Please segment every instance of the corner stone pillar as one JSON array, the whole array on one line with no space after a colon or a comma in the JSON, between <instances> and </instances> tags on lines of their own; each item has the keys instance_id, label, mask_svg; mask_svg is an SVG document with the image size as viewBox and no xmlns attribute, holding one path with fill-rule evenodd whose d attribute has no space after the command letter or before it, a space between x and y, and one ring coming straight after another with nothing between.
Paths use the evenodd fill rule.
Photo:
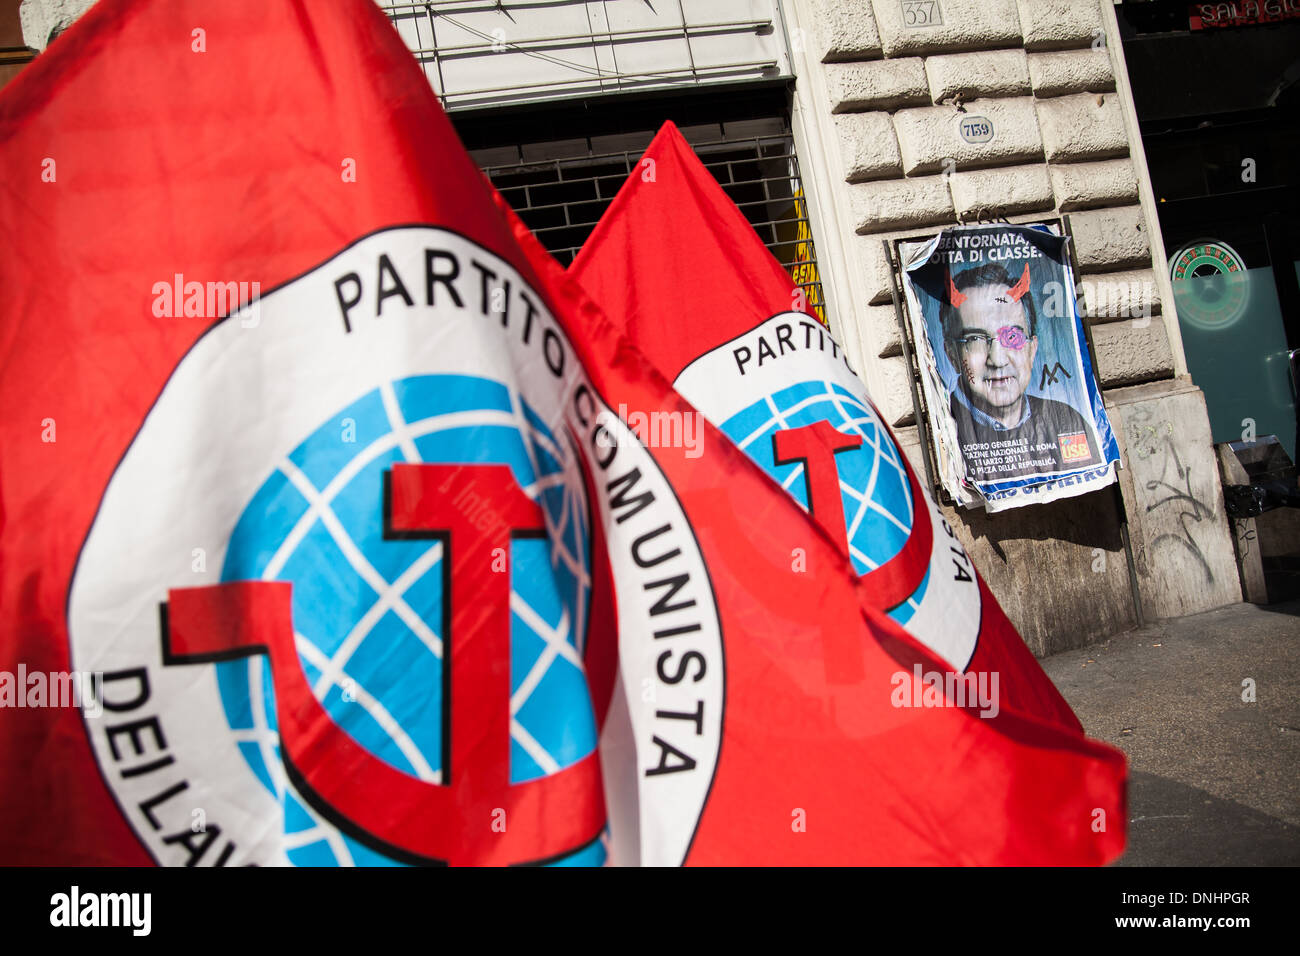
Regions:
<instances>
[{"instance_id":1,"label":"corner stone pillar","mask_svg":"<svg viewBox=\"0 0 1300 956\"><path fill-rule=\"evenodd\" d=\"M1229 522L1225 514L1222 488L1203 393L1186 378L1106 391L1107 406L1125 466L1119 471L1144 616L1150 620L1194 614L1243 600Z\"/></svg>"}]
</instances>

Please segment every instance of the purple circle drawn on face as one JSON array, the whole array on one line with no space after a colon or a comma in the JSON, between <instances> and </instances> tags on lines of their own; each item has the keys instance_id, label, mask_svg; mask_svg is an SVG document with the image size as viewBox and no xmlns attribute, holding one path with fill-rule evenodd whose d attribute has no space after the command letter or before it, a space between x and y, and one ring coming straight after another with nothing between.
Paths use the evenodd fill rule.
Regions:
<instances>
[{"instance_id":1,"label":"purple circle drawn on face","mask_svg":"<svg viewBox=\"0 0 1300 956\"><path fill-rule=\"evenodd\" d=\"M996 335L999 343L1004 347L1009 349L1020 350L1024 348L1027 339L1023 330L1016 326L1005 326L998 329Z\"/></svg>"}]
</instances>

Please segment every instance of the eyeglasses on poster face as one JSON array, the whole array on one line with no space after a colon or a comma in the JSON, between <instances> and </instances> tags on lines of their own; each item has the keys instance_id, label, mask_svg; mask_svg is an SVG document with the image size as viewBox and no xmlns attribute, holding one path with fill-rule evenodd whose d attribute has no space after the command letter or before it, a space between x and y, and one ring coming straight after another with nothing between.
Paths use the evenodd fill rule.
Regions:
<instances>
[{"instance_id":1,"label":"eyeglasses on poster face","mask_svg":"<svg viewBox=\"0 0 1300 956\"><path fill-rule=\"evenodd\" d=\"M994 336L982 331L968 331L959 336L958 341L967 355L973 358L986 357L995 338L1003 348L1018 351L1022 350L1027 342L1027 337L1023 329L1018 326L1005 326L998 329Z\"/></svg>"}]
</instances>

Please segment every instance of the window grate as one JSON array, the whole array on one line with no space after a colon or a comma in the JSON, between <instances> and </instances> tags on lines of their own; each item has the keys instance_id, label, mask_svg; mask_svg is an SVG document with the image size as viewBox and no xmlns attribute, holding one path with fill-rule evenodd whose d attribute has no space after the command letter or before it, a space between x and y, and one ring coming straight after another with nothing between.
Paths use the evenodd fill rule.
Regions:
<instances>
[{"instance_id":1,"label":"window grate","mask_svg":"<svg viewBox=\"0 0 1300 956\"><path fill-rule=\"evenodd\" d=\"M628 135L636 147L612 151L600 151L590 139L477 150L473 153L496 188L546 248L567 268L618 191L635 168L652 133ZM815 249L804 200L797 156L783 120L768 122L783 129L778 133L693 140L694 150L802 291L804 310L816 315L824 325L827 321ZM552 159L530 158L548 153L558 154Z\"/></svg>"}]
</instances>

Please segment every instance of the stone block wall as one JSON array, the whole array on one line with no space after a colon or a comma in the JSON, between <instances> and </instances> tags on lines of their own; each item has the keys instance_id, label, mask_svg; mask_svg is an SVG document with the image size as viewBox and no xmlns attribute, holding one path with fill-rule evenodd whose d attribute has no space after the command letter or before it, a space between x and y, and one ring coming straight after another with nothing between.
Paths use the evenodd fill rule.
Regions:
<instances>
[{"instance_id":1,"label":"stone block wall","mask_svg":"<svg viewBox=\"0 0 1300 956\"><path fill-rule=\"evenodd\" d=\"M1069 214L1077 243L1080 280L1096 331L1097 366L1105 388L1173 377L1176 362L1161 319L1154 260L1115 79L1115 63L1104 37L1100 0L933 0L941 23L912 27L903 0L808 0L800 6L812 54L825 74L823 109L831 113L838 147L836 201L843 204L855 230L847 263L865 279L866 302L840 313L853 316L859 327L842 331L861 367L869 367L876 400L894 426L915 426L911 397L892 308L888 263L880 241L931 233L943 226L1002 218L1018 223ZM959 132L962 119L987 118L995 132L987 143L968 142Z\"/></svg>"}]
</instances>

